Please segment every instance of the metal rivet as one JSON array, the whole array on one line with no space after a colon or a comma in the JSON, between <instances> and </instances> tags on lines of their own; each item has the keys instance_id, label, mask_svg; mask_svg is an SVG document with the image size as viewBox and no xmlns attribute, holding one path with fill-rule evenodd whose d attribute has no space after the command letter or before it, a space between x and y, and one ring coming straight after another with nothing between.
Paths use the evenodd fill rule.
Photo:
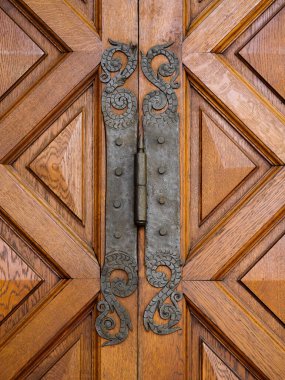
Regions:
<instances>
[{"instance_id":1,"label":"metal rivet","mask_svg":"<svg viewBox=\"0 0 285 380\"><path fill-rule=\"evenodd\" d=\"M123 143L122 139L119 137L115 140L115 144L118 146L121 146Z\"/></svg>"},{"instance_id":2,"label":"metal rivet","mask_svg":"<svg viewBox=\"0 0 285 380\"><path fill-rule=\"evenodd\" d=\"M114 233L114 237L117 239L120 239L121 237L121 233L117 231Z\"/></svg>"},{"instance_id":3,"label":"metal rivet","mask_svg":"<svg viewBox=\"0 0 285 380\"><path fill-rule=\"evenodd\" d=\"M158 170L159 174L164 174L166 172L166 168L164 167L159 167Z\"/></svg>"},{"instance_id":4,"label":"metal rivet","mask_svg":"<svg viewBox=\"0 0 285 380\"><path fill-rule=\"evenodd\" d=\"M115 175L117 176L121 176L123 173L123 169L119 167L115 169Z\"/></svg>"},{"instance_id":5,"label":"metal rivet","mask_svg":"<svg viewBox=\"0 0 285 380\"><path fill-rule=\"evenodd\" d=\"M157 142L160 144L164 144L165 140L166 139L162 136L160 136L157 138Z\"/></svg>"},{"instance_id":6,"label":"metal rivet","mask_svg":"<svg viewBox=\"0 0 285 380\"><path fill-rule=\"evenodd\" d=\"M121 207L121 201L119 200L115 200L113 203L114 208L118 208L117 209Z\"/></svg>"},{"instance_id":7,"label":"metal rivet","mask_svg":"<svg viewBox=\"0 0 285 380\"><path fill-rule=\"evenodd\" d=\"M164 236L167 235L167 231L166 228L162 227L159 231L160 236Z\"/></svg>"},{"instance_id":8,"label":"metal rivet","mask_svg":"<svg viewBox=\"0 0 285 380\"><path fill-rule=\"evenodd\" d=\"M164 196L160 196L158 199L159 204L164 205L166 201L165 197Z\"/></svg>"}]
</instances>

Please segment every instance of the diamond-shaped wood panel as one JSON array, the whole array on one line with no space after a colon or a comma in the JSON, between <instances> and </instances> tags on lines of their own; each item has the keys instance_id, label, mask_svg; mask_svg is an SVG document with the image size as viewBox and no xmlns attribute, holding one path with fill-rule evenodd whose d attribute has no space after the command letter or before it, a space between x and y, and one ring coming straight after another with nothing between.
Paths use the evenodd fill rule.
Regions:
<instances>
[{"instance_id":1,"label":"diamond-shaped wood panel","mask_svg":"<svg viewBox=\"0 0 285 380\"><path fill-rule=\"evenodd\" d=\"M16 252L1 239L0 240L0 322L26 297L34 290L34 288L40 284L42 280L23 260Z\"/></svg>"}]
</instances>

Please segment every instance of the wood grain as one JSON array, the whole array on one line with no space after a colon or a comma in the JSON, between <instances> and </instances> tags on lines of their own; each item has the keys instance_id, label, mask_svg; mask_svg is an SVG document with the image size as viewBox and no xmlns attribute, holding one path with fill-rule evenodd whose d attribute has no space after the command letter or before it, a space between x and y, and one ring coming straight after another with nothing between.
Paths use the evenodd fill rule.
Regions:
<instances>
[{"instance_id":1,"label":"wood grain","mask_svg":"<svg viewBox=\"0 0 285 380\"><path fill-rule=\"evenodd\" d=\"M202 380L239 380L238 378L225 364L204 342L202 345Z\"/></svg>"},{"instance_id":2,"label":"wood grain","mask_svg":"<svg viewBox=\"0 0 285 380\"><path fill-rule=\"evenodd\" d=\"M16 223L21 228L28 234L33 241L42 248L48 257L60 267L62 271L72 278L99 278L99 269L97 261L89 252L88 248L79 243L73 235L64 228L56 218L51 217L52 212L45 211L45 207L39 203L10 171L2 165L0 165L0 176L3 186L0 191L0 203L1 207Z\"/></svg>"},{"instance_id":3,"label":"wood grain","mask_svg":"<svg viewBox=\"0 0 285 380\"><path fill-rule=\"evenodd\" d=\"M26 73L44 54L44 53L23 30L19 28L15 22L11 19L8 16L4 11L0 9L1 38L0 43L1 69L0 80L0 98L4 95L6 91Z\"/></svg>"},{"instance_id":4,"label":"wood grain","mask_svg":"<svg viewBox=\"0 0 285 380\"><path fill-rule=\"evenodd\" d=\"M92 302L93 302L99 289L99 282L94 279L74 279L69 281L60 293L43 308L15 335L8 342L0 351L0 380L6 380L15 377L19 371L23 369L30 361L34 359L38 352L42 351L47 345L67 327L78 314Z\"/></svg>"},{"instance_id":5,"label":"wood grain","mask_svg":"<svg viewBox=\"0 0 285 380\"><path fill-rule=\"evenodd\" d=\"M0 240L0 322L31 292L34 288L40 284L42 280L22 259L16 252L11 249L1 238Z\"/></svg>"},{"instance_id":6,"label":"wood grain","mask_svg":"<svg viewBox=\"0 0 285 380\"><path fill-rule=\"evenodd\" d=\"M234 0L223 0L205 19L203 22L199 24L185 40L183 44L183 54L184 60L191 60L190 53L207 52L211 52L216 49L220 45L224 45L226 39L228 44L235 35L236 37L237 29L241 30L244 28L268 6L272 3L273 0L240 0L237 2Z\"/></svg>"},{"instance_id":7,"label":"wood grain","mask_svg":"<svg viewBox=\"0 0 285 380\"><path fill-rule=\"evenodd\" d=\"M285 159L285 148L283 143L285 136L284 120L280 114L269 104L264 99L257 95L250 85L240 78L240 76L231 69L223 59L214 54L200 54L192 53L190 61L184 55L183 62L187 67L207 88L213 94L223 103L224 103L230 112L234 113L244 125L246 129L259 139L262 144L275 154L280 163L283 163Z\"/></svg>"},{"instance_id":8,"label":"wood grain","mask_svg":"<svg viewBox=\"0 0 285 380\"><path fill-rule=\"evenodd\" d=\"M77 215L81 221L83 218L83 185L84 181L83 176L83 116L80 112L64 129L29 165L30 168L37 176L41 180Z\"/></svg>"},{"instance_id":9,"label":"wood grain","mask_svg":"<svg viewBox=\"0 0 285 380\"><path fill-rule=\"evenodd\" d=\"M219 205L256 167L255 165L245 154L219 127L207 114L202 111L201 116L201 160L201 218L202 220L208 216L211 211Z\"/></svg>"},{"instance_id":10,"label":"wood grain","mask_svg":"<svg viewBox=\"0 0 285 380\"><path fill-rule=\"evenodd\" d=\"M233 215L220 231L218 231L200 248L195 253L193 257L189 260L184 269L184 280L212 280L217 274L223 268L238 257L250 242L259 234L273 221L281 217L285 210L284 209L285 196L283 196L283 190L285 178L285 170L282 168L249 200Z\"/></svg>"},{"instance_id":11,"label":"wood grain","mask_svg":"<svg viewBox=\"0 0 285 380\"><path fill-rule=\"evenodd\" d=\"M276 336L260 326L251 314L234 298L232 294L228 293L220 282L210 281L184 281L183 286L184 292L190 303L194 307L198 308L211 324L221 331L224 337L230 340L241 354L256 368L262 372L266 379L277 380L284 378L285 374L285 368L284 364L285 356L284 342L280 341ZM221 314L221 308L216 306L221 304L223 312Z\"/></svg>"},{"instance_id":12,"label":"wood grain","mask_svg":"<svg viewBox=\"0 0 285 380\"><path fill-rule=\"evenodd\" d=\"M285 83L284 70L283 47L285 36L285 9L283 8L245 45L238 53L262 78L266 82L284 99L285 95L284 87Z\"/></svg>"},{"instance_id":13,"label":"wood grain","mask_svg":"<svg viewBox=\"0 0 285 380\"><path fill-rule=\"evenodd\" d=\"M285 301L285 238L283 237L244 275L241 280L263 303L285 323L285 307L284 309Z\"/></svg>"}]
</instances>

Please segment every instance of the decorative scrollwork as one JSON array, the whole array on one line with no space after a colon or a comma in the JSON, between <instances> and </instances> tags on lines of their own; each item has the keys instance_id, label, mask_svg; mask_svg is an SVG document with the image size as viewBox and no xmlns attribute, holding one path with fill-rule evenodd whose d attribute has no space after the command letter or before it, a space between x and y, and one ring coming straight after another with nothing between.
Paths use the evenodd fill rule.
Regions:
<instances>
[{"instance_id":1,"label":"decorative scrollwork","mask_svg":"<svg viewBox=\"0 0 285 380\"><path fill-rule=\"evenodd\" d=\"M138 278L137 277L137 263L131 256L126 253L119 251L115 251L107 254L105 258L105 263L101 275L101 290L105 300L99 302L97 308L101 313L96 320L96 328L99 335L108 341L102 345L115 345L125 340L128 334L128 330L132 330L132 325L128 311L119 303L116 297L128 297L136 290ZM120 320L120 328L118 333L112 335L109 331L114 329L116 326L114 319L108 313L116 312ZM115 278L111 280L112 271L122 270L127 274L128 279Z\"/></svg>"},{"instance_id":2,"label":"decorative scrollwork","mask_svg":"<svg viewBox=\"0 0 285 380\"><path fill-rule=\"evenodd\" d=\"M110 43L113 47L106 49L102 56L101 65L103 72L100 78L103 83L106 83L102 97L102 110L106 127L117 129L124 129L137 125L137 101L135 95L127 89L121 88L117 88L124 84L126 80L130 77L137 67L137 47L131 44L129 45L109 40ZM128 61L125 67L122 70L122 60L118 57L113 57L117 51L126 55ZM123 110L125 111L119 114L113 111L113 108L117 110ZM120 72L112 78L110 74L115 72Z\"/></svg>"},{"instance_id":3,"label":"decorative scrollwork","mask_svg":"<svg viewBox=\"0 0 285 380\"><path fill-rule=\"evenodd\" d=\"M173 249L164 249L155 251L155 247L162 243L153 231L147 232L147 244L145 262L147 279L152 286L159 288L164 288L156 295L155 295L146 308L144 314L144 325L147 330L151 330L155 333L162 335L172 333L180 329L177 325L181 318L181 312L178 303L182 298L182 294L176 290L181 278L181 264L180 253ZM178 136L179 116L177 111L178 105L178 101L175 91L180 85L176 80L179 74L179 61L174 52L167 50L172 44L168 44L158 45L151 48L146 55L142 54L142 69L145 76L158 90L153 91L145 96L143 103L143 124L147 135L152 133L148 130L155 130L155 133L171 133L173 137L173 129ZM160 65L155 73L152 67L152 60L159 55L166 57L167 62ZM177 181L177 173L170 173L166 179L166 184L170 186ZM158 313L159 317L167 322L163 323L155 322L155 314ZM172 222L176 225L176 230L179 231L179 216ZM160 267L166 267L170 273L169 275L159 270ZM177 151L165 153L166 154L172 153L174 161ZM171 236L168 242L168 247L172 248ZM151 207L156 207L157 201L148 205ZM150 217L153 217L155 211L152 209ZM156 181L152 176L149 181ZM177 194L177 203L179 203L179 199ZM173 142L174 146L179 144ZM178 209L176 214L180 214ZM179 235L178 231L175 235ZM152 239L152 243L148 241ZM169 299L171 303L167 302Z\"/></svg>"},{"instance_id":4,"label":"decorative scrollwork","mask_svg":"<svg viewBox=\"0 0 285 380\"><path fill-rule=\"evenodd\" d=\"M102 56L101 65L103 72L100 78L105 85L102 95L102 111L106 129L107 143L107 171L108 175L106 209L106 253L104 265L101 274L101 289L104 299L98 303L97 308L100 313L96 320L96 328L99 335L107 340L103 345L113 345L123 342L132 328L129 312L120 303L116 297L129 297L136 289L138 280L137 269L136 236L136 229L130 220L122 222L120 216L124 217L127 213L132 211L132 202L126 201L122 215L118 210L114 212L113 202L116 197L130 191L129 186L132 182L133 175L131 169L122 176L114 176L114 169L119 161L131 168L133 163L137 130L137 103L135 95L127 89L121 87L137 68L137 47L131 44L126 44L109 40L112 47L105 50ZM114 142L124 138L124 132L125 128L133 128L128 130L128 136L124 142L124 149L114 152ZM113 229L120 227L122 223L126 225L127 239L117 239ZM124 67L119 55L114 57L115 53L126 55L127 61ZM127 279L115 277L116 271L124 272ZM116 327L116 320L119 320L120 326Z\"/></svg>"}]
</instances>

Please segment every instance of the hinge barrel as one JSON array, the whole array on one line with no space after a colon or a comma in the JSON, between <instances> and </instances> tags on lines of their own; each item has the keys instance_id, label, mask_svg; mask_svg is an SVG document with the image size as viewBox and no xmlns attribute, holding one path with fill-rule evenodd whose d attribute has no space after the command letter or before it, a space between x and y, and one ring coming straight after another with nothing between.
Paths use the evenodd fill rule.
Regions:
<instances>
[{"instance_id":1,"label":"hinge barrel","mask_svg":"<svg viewBox=\"0 0 285 380\"><path fill-rule=\"evenodd\" d=\"M146 155L144 151L144 142L142 136L140 136L138 142L138 150L135 156L135 213L134 211L135 219L135 224L138 226L145 226L147 219L147 163L147 159Z\"/></svg>"}]
</instances>

